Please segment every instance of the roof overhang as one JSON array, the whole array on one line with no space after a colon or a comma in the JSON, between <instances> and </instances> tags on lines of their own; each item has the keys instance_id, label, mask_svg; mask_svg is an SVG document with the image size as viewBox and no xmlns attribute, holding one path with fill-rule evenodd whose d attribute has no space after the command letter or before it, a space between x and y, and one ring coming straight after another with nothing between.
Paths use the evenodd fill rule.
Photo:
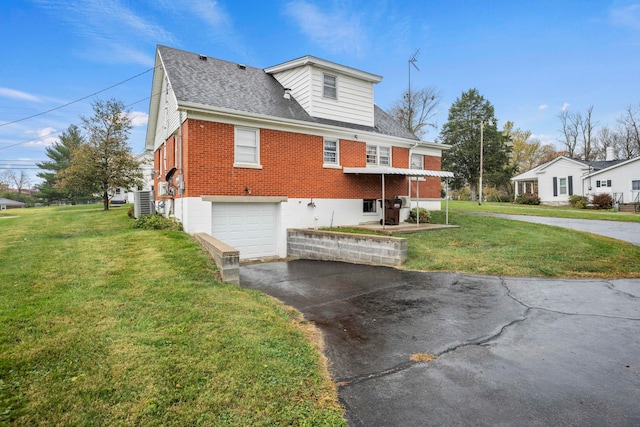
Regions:
<instances>
[{"instance_id":1,"label":"roof overhang","mask_svg":"<svg viewBox=\"0 0 640 427\"><path fill-rule=\"evenodd\" d=\"M413 177L429 177L452 178L454 177L453 172L416 169L411 169L388 167L344 167L342 171L346 174L358 174L381 175L401 175Z\"/></svg>"}]
</instances>

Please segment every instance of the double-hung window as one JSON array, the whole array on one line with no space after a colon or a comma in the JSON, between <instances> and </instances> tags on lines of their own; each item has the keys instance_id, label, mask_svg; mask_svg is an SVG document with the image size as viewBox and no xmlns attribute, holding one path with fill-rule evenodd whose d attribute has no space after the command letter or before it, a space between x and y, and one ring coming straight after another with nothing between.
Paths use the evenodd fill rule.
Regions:
<instances>
[{"instance_id":1,"label":"double-hung window","mask_svg":"<svg viewBox=\"0 0 640 427\"><path fill-rule=\"evenodd\" d=\"M335 139L324 139L324 159L323 161L325 165L339 165L339 150L338 141Z\"/></svg>"},{"instance_id":2,"label":"double-hung window","mask_svg":"<svg viewBox=\"0 0 640 427\"><path fill-rule=\"evenodd\" d=\"M372 145L366 145L366 161L367 165L384 166L391 166L391 148L387 147Z\"/></svg>"},{"instance_id":3,"label":"double-hung window","mask_svg":"<svg viewBox=\"0 0 640 427\"><path fill-rule=\"evenodd\" d=\"M328 74L323 74L323 96L327 98L337 99L337 76Z\"/></svg>"},{"instance_id":4,"label":"double-hung window","mask_svg":"<svg viewBox=\"0 0 640 427\"><path fill-rule=\"evenodd\" d=\"M640 180L632 180L632 190L635 191L640 191Z\"/></svg>"},{"instance_id":5,"label":"double-hung window","mask_svg":"<svg viewBox=\"0 0 640 427\"><path fill-rule=\"evenodd\" d=\"M563 178L559 178L558 183L559 181L559 194L562 195L566 195L567 193L567 178L565 177L561 177Z\"/></svg>"},{"instance_id":6,"label":"double-hung window","mask_svg":"<svg viewBox=\"0 0 640 427\"><path fill-rule=\"evenodd\" d=\"M417 169L421 170L424 169L424 156L420 154L411 154L411 161L410 168L413 169Z\"/></svg>"},{"instance_id":7,"label":"double-hung window","mask_svg":"<svg viewBox=\"0 0 640 427\"><path fill-rule=\"evenodd\" d=\"M260 152L259 129L250 128L236 127L235 130L235 149L234 166L239 167L260 167Z\"/></svg>"}]
</instances>

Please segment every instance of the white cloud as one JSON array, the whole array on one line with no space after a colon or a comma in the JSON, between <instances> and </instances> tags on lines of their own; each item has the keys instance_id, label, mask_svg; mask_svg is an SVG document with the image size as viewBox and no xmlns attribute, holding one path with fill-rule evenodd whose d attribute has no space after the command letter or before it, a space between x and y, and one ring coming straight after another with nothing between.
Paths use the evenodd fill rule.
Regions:
<instances>
[{"instance_id":1,"label":"white cloud","mask_svg":"<svg viewBox=\"0 0 640 427\"><path fill-rule=\"evenodd\" d=\"M536 140L540 141L542 145L546 145L550 144L555 146L556 140L552 135L546 134L533 134L529 137L531 141Z\"/></svg>"},{"instance_id":2,"label":"white cloud","mask_svg":"<svg viewBox=\"0 0 640 427\"><path fill-rule=\"evenodd\" d=\"M315 5L305 0L295 0L285 4L285 14L298 24L302 33L314 43L326 50L334 53L359 54L365 49L365 38L361 18L356 15L345 10L322 11Z\"/></svg>"},{"instance_id":3,"label":"white cloud","mask_svg":"<svg viewBox=\"0 0 640 427\"><path fill-rule=\"evenodd\" d=\"M563 110L563 112L567 110L570 105L571 104L566 102L562 105L561 110L562 112Z\"/></svg>"},{"instance_id":4,"label":"white cloud","mask_svg":"<svg viewBox=\"0 0 640 427\"><path fill-rule=\"evenodd\" d=\"M3 97L15 99L27 101L38 102L43 102L42 99L34 95L24 92L12 89L0 87L0 97Z\"/></svg>"},{"instance_id":5,"label":"white cloud","mask_svg":"<svg viewBox=\"0 0 640 427\"><path fill-rule=\"evenodd\" d=\"M41 7L47 10L56 18L66 22L73 26L77 35L95 44L92 48L91 57L97 61L115 60L120 61L127 59L134 63L153 64L153 57L151 60L136 51L133 47L139 39L159 43L173 44L175 40L172 34L160 26L148 21L137 14L124 3L119 0L106 1L102 0L84 0L80 2L73 0L35 0Z\"/></svg>"},{"instance_id":6,"label":"white cloud","mask_svg":"<svg viewBox=\"0 0 640 427\"><path fill-rule=\"evenodd\" d=\"M133 126L136 127L143 126L147 124L148 120L149 117L147 113L138 111L133 111L135 112L130 112L127 114Z\"/></svg>"},{"instance_id":7,"label":"white cloud","mask_svg":"<svg viewBox=\"0 0 640 427\"><path fill-rule=\"evenodd\" d=\"M35 135L37 136L24 145L29 146L37 146L46 147L50 146L59 141L58 134L60 132L51 127L46 127L33 131L28 131L27 134Z\"/></svg>"},{"instance_id":8,"label":"white cloud","mask_svg":"<svg viewBox=\"0 0 640 427\"><path fill-rule=\"evenodd\" d=\"M548 105L546 104L543 104L539 105L538 109L540 110L544 110L548 108Z\"/></svg>"}]
</instances>

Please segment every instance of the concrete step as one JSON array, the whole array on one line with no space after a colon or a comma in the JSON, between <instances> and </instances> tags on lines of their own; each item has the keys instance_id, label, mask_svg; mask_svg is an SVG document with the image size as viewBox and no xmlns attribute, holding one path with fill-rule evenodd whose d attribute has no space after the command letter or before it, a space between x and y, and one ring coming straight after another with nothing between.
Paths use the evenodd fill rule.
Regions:
<instances>
[{"instance_id":1,"label":"concrete step","mask_svg":"<svg viewBox=\"0 0 640 427\"><path fill-rule=\"evenodd\" d=\"M632 203L624 203L619 205L619 211L622 212L635 212L636 210L636 205Z\"/></svg>"}]
</instances>

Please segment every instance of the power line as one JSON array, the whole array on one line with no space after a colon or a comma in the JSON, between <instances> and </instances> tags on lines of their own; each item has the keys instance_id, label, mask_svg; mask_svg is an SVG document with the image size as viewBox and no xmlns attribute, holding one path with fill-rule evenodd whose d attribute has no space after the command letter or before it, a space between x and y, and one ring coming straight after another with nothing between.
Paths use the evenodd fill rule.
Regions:
<instances>
[{"instance_id":1,"label":"power line","mask_svg":"<svg viewBox=\"0 0 640 427\"><path fill-rule=\"evenodd\" d=\"M9 148L20 145L54 135L63 132L63 130L54 130L47 134L41 135L37 137L33 138L29 140L23 141L5 146L0 147L0 151L1 150ZM146 97L129 104L124 107L128 108L143 101L159 95L160 93L152 94L151 97ZM148 72L149 70L145 71Z\"/></svg>"},{"instance_id":2,"label":"power line","mask_svg":"<svg viewBox=\"0 0 640 427\"><path fill-rule=\"evenodd\" d=\"M16 123L23 121L46 114L57 110L82 101L116 87L136 78L147 73L155 68L155 66L136 75L96 92L86 96L62 105L45 111L19 119L3 123L0 124L0 127Z\"/></svg>"}]
</instances>

